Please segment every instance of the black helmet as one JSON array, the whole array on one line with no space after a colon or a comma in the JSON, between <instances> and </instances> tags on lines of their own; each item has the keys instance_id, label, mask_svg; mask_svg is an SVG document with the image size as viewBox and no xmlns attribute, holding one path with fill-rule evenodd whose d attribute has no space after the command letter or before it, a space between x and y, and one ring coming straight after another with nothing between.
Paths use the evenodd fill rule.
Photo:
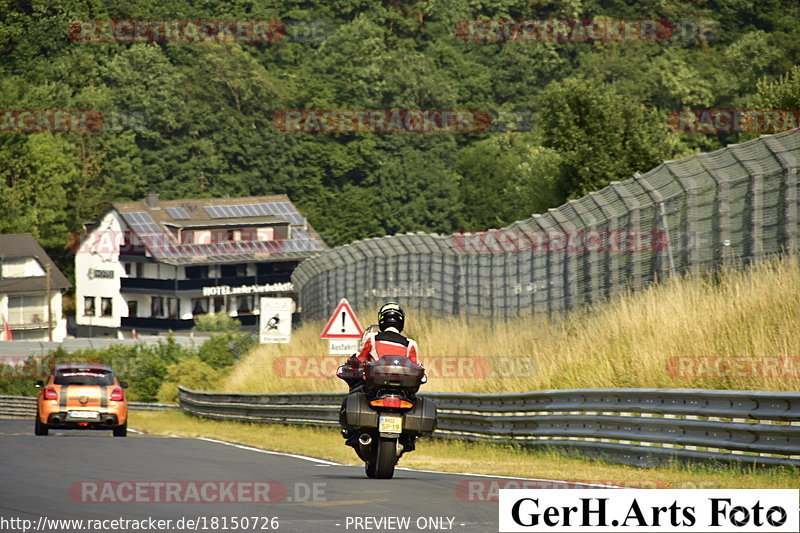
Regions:
<instances>
[{"instance_id":1,"label":"black helmet","mask_svg":"<svg viewBox=\"0 0 800 533\"><path fill-rule=\"evenodd\" d=\"M394 302L390 302L383 305L380 309L378 315L378 324L381 331L385 331L388 327L394 327L399 331L403 331L404 325L405 315L403 310L400 305Z\"/></svg>"}]
</instances>

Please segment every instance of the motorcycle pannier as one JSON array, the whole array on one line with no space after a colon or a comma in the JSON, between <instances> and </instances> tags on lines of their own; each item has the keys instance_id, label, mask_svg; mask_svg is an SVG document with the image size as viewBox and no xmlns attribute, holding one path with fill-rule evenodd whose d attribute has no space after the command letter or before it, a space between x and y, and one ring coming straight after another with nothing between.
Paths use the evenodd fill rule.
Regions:
<instances>
[{"instance_id":1,"label":"motorcycle pannier","mask_svg":"<svg viewBox=\"0 0 800 533\"><path fill-rule=\"evenodd\" d=\"M346 418L347 426L352 428L377 427L378 423L378 413L370 408L367 399L367 395L362 392L350 394L347 398L346 405Z\"/></svg>"},{"instance_id":2,"label":"motorcycle pannier","mask_svg":"<svg viewBox=\"0 0 800 533\"><path fill-rule=\"evenodd\" d=\"M425 434L430 434L436 429L436 405L431 399L417 396L414 408L404 415L404 431Z\"/></svg>"}]
</instances>

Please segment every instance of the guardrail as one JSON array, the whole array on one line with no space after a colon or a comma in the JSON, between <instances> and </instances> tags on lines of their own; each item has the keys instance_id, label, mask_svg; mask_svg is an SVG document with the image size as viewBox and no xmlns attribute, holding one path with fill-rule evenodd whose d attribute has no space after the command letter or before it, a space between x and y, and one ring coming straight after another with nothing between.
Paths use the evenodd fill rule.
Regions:
<instances>
[{"instance_id":1,"label":"guardrail","mask_svg":"<svg viewBox=\"0 0 800 533\"><path fill-rule=\"evenodd\" d=\"M34 417L36 413L36 397L10 396L0 395L0 417ZM156 410L175 409L178 407L173 404L164 404L140 402L129 402L128 406L130 410Z\"/></svg>"},{"instance_id":2,"label":"guardrail","mask_svg":"<svg viewBox=\"0 0 800 533\"><path fill-rule=\"evenodd\" d=\"M533 447L557 447L575 450L586 456L641 466L652 466L677 461L739 463L800 466L800 393L789 392L701 390L687 389L577 389L531 392L514 394L430 393L420 394L435 400L438 410L438 425L434 437L511 442ZM179 405L183 412L208 418L256 422L338 426L338 412L346 393L306 393L262 394L201 392L179 387Z\"/></svg>"}]
</instances>

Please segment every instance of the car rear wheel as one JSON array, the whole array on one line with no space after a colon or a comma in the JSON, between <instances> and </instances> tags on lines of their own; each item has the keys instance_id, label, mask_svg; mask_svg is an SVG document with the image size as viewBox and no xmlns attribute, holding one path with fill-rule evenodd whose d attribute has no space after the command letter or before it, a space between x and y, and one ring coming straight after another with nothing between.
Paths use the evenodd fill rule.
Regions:
<instances>
[{"instance_id":1,"label":"car rear wheel","mask_svg":"<svg viewBox=\"0 0 800 533\"><path fill-rule=\"evenodd\" d=\"M125 437L127 434L127 420L126 422L113 428L113 435L116 437Z\"/></svg>"},{"instance_id":2,"label":"car rear wheel","mask_svg":"<svg viewBox=\"0 0 800 533\"><path fill-rule=\"evenodd\" d=\"M40 422L38 411L36 415L34 434L38 436L47 436L49 432L49 429L47 425Z\"/></svg>"}]
</instances>

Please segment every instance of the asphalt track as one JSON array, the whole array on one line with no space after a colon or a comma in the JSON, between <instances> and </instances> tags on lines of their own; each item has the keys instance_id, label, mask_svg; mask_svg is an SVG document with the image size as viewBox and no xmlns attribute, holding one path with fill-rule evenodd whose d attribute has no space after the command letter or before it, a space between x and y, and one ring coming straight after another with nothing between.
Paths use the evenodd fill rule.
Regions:
<instances>
[{"instance_id":1,"label":"asphalt track","mask_svg":"<svg viewBox=\"0 0 800 533\"><path fill-rule=\"evenodd\" d=\"M22 531L23 520L31 520L31 530L46 533L76 530L47 523L51 519L169 519L173 522L162 531L276 531L289 532L422 531L490 532L499 530L497 503L466 497L465 482L489 483L492 479L465 475L397 469L392 480L366 479L363 468L276 454L199 439L130 435L125 438L113 438L109 432L51 430L48 437L34 437L32 420L0 420L0 531ZM156 502L153 491L133 502L120 501L134 496L132 491L103 493L101 489L119 488L119 482L185 482L196 487L207 481L251 483L269 481L271 502L244 503L252 493L220 503L211 492L193 500L187 491L179 503ZM243 528L234 528L233 517L260 517ZM100 531L124 531L120 524L106 522ZM187 527L186 520L178 527L180 518L197 520L196 528ZM387 517L407 517L408 523L387 521ZM277 516L277 529L268 521ZM542 483L542 487L554 488L552 483ZM97 492L84 492L87 486ZM92 524L84 523L83 531ZM211 521L216 516L216 528Z\"/></svg>"}]
</instances>

